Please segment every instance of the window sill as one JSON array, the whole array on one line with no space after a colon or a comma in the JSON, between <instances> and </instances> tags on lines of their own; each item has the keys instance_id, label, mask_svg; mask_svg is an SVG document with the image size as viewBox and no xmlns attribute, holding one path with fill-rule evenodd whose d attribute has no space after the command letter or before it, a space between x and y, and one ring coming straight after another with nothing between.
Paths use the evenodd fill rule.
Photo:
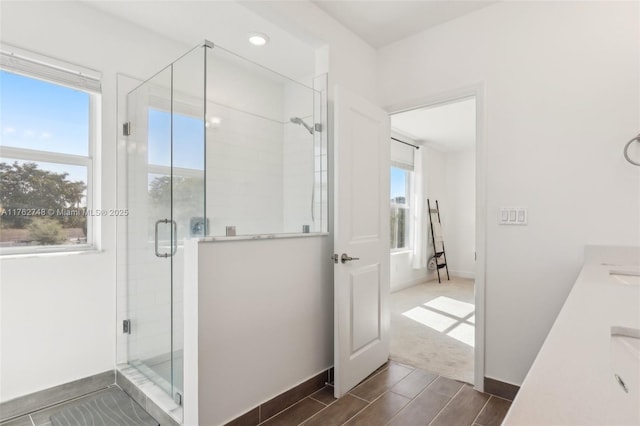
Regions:
<instances>
[{"instance_id":1,"label":"window sill","mask_svg":"<svg viewBox=\"0 0 640 426\"><path fill-rule=\"evenodd\" d=\"M12 253L0 254L0 261L16 259L37 258L48 257L73 255L96 254L104 252L94 247L89 247L85 249L66 250L50 251L37 252L21 253Z\"/></svg>"}]
</instances>

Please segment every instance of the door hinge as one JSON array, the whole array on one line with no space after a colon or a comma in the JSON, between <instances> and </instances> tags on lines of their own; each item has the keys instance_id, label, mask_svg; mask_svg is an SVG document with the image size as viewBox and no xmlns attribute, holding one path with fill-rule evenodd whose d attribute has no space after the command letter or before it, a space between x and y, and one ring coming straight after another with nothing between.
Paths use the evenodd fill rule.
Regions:
<instances>
[{"instance_id":1,"label":"door hinge","mask_svg":"<svg viewBox=\"0 0 640 426\"><path fill-rule=\"evenodd\" d=\"M123 334L131 334L131 321L130 319L127 319L123 320Z\"/></svg>"},{"instance_id":2,"label":"door hinge","mask_svg":"<svg viewBox=\"0 0 640 426\"><path fill-rule=\"evenodd\" d=\"M174 396L174 401L177 405L181 406L182 404L182 397L181 393L177 392L176 392Z\"/></svg>"},{"instance_id":3,"label":"door hinge","mask_svg":"<svg viewBox=\"0 0 640 426\"><path fill-rule=\"evenodd\" d=\"M130 122L126 122L124 123L123 124L123 136L130 136L131 134L131 124Z\"/></svg>"}]
</instances>

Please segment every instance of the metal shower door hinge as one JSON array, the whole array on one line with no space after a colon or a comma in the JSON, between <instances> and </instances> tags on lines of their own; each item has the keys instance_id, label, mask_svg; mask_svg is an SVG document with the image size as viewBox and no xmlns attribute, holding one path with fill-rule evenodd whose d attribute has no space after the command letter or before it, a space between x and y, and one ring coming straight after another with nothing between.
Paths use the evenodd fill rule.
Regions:
<instances>
[{"instance_id":1,"label":"metal shower door hinge","mask_svg":"<svg viewBox=\"0 0 640 426\"><path fill-rule=\"evenodd\" d=\"M125 319L124 321L123 319L123 333L126 334L131 334L131 322L129 319Z\"/></svg>"},{"instance_id":2,"label":"metal shower door hinge","mask_svg":"<svg viewBox=\"0 0 640 426\"><path fill-rule=\"evenodd\" d=\"M131 122L126 122L124 123L123 124L123 135L126 136L130 136L131 134Z\"/></svg>"},{"instance_id":3,"label":"metal shower door hinge","mask_svg":"<svg viewBox=\"0 0 640 426\"><path fill-rule=\"evenodd\" d=\"M182 397L181 393L177 392L176 392L174 396L174 402L178 405L182 405Z\"/></svg>"}]
</instances>

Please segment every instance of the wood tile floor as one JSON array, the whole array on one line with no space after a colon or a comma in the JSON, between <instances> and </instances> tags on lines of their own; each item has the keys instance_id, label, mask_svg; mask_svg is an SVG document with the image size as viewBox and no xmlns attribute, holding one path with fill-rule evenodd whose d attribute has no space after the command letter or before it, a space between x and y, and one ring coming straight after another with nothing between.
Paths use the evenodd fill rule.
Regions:
<instances>
[{"instance_id":1,"label":"wood tile floor","mask_svg":"<svg viewBox=\"0 0 640 426\"><path fill-rule=\"evenodd\" d=\"M511 401L476 391L470 385L392 361L390 361L346 395L338 400L334 399L332 386L328 386L301 400L297 403L260 424L267 426L317 425L322 426L356 425L375 426L379 425L408 426L430 425L439 426L499 426L510 406Z\"/></svg>"}]
</instances>

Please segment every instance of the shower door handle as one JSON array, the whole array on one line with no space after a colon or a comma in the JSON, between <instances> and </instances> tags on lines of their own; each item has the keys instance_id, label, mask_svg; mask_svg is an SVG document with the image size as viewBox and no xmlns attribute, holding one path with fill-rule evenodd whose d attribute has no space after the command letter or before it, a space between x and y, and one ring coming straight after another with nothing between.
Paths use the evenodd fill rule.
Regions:
<instances>
[{"instance_id":1,"label":"shower door handle","mask_svg":"<svg viewBox=\"0 0 640 426\"><path fill-rule=\"evenodd\" d=\"M164 257L162 258L172 257L177 251L177 225L176 221L167 219L160 219L155 222L155 234L154 241L155 255L158 257ZM160 224L167 224L172 223L171 253L160 253L158 243L158 228Z\"/></svg>"}]
</instances>

